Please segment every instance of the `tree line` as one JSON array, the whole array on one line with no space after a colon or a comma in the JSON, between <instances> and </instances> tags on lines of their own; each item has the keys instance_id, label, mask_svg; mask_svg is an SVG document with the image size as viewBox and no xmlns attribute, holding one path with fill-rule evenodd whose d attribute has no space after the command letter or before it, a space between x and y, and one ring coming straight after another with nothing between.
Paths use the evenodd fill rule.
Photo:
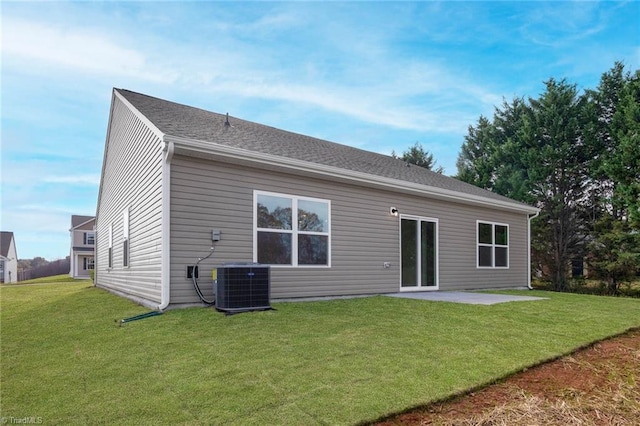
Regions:
<instances>
[{"instance_id":1,"label":"tree line","mask_svg":"<svg viewBox=\"0 0 640 426\"><path fill-rule=\"evenodd\" d=\"M545 91L536 98L517 97L495 108L493 117L480 116L477 122L469 127L457 159L457 179L540 208L541 212L532 222L532 263L537 275L551 283L554 289L564 291L569 289L572 261L586 262L589 277L601 280L609 294L617 294L621 284L636 279L640 273L640 70L626 71L623 63L617 61L610 70L604 73L595 89L579 90L576 84L552 78L545 82ZM399 157L393 152L393 157L433 170L436 165L432 155L418 142ZM441 168L433 171L443 173Z\"/></svg>"},{"instance_id":2,"label":"tree line","mask_svg":"<svg viewBox=\"0 0 640 426\"><path fill-rule=\"evenodd\" d=\"M457 160L457 178L461 180L540 208L540 215L532 221L532 260L537 272L550 281L556 290L568 290L571 260L585 259L589 275L604 282L609 293L616 294L621 283L634 279L640 271L640 69L629 73L621 62L616 62L613 67L602 75L597 88L580 91L576 85L564 80L549 79L542 94L536 98L515 98L496 107L492 118L482 116L469 128Z\"/></svg>"},{"instance_id":3,"label":"tree line","mask_svg":"<svg viewBox=\"0 0 640 426\"><path fill-rule=\"evenodd\" d=\"M70 257L68 256L64 259L60 259L52 261L51 262L42 257L35 257L31 259L20 259L18 262L18 281L21 281L38 278L63 274L69 274L70 268Z\"/></svg>"}]
</instances>

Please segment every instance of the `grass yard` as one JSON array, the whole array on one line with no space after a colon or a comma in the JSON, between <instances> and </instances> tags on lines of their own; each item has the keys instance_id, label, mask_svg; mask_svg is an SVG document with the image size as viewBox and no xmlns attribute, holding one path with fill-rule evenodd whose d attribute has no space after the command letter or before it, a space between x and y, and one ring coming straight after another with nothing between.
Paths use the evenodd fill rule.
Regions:
<instances>
[{"instance_id":1,"label":"grass yard","mask_svg":"<svg viewBox=\"0 0 640 426\"><path fill-rule=\"evenodd\" d=\"M542 296L549 300L482 306L379 297L328 301L273 304L277 310L226 316L211 309L199 308L179 310L119 326L114 321L146 312L143 308L83 282L55 285L2 286L0 312L1 351L0 384L0 417L19 419L26 417L41 418L44 424L90 423L139 424L351 424L369 421L482 385L541 361L561 355L581 346L640 325L640 300L534 291L511 291L506 293Z\"/></svg>"},{"instance_id":2,"label":"grass yard","mask_svg":"<svg viewBox=\"0 0 640 426\"><path fill-rule=\"evenodd\" d=\"M91 285L91 279L75 279L71 278L68 274L62 274L60 275L50 276L26 280L18 282L8 283L2 285L15 285L38 284L63 284L78 283L83 282Z\"/></svg>"}]
</instances>

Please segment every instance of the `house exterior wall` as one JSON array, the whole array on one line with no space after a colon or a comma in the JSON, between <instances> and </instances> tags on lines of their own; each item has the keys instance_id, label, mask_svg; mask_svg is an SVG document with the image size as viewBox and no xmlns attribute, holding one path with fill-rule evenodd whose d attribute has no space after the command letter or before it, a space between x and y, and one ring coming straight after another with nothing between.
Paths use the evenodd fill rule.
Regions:
<instances>
[{"instance_id":1,"label":"house exterior wall","mask_svg":"<svg viewBox=\"0 0 640 426\"><path fill-rule=\"evenodd\" d=\"M73 230L72 233L72 246L80 248L92 248L96 245L87 243L85 235L94 232L93 230Z\"/></svg>"},{"instance_id":2,"label":"house exterior wall","mask_svg":"<svg viewBox=\"0 0 640 426\"><path fill-rule=\"evenodd\" d=\"M72 229L71 234L70 272L70 275L74 278L89 278L91 268L86 263L94 260L95 238L93 244L89 244L87 241L87 235L90 233L95 233L94 229L95 225L95 220L91 220L84 224Z\"/></svg>"},{"instance_id":3,"label":"house exterior wall","mask_svg":"<svg viewBox=\"0 0 640 426\"><path fill-rule=\"evenodd\" d=\"M400 218L389 215L389 207L396 206L402 214L439 219L439 290L453 290L488 288L525 287L528 279L527 234L527 214L514 213L351 184L208 160L203 160L175 155L171 167L171 304L199 302L190 280L186 278L186 267L207 255L211 246L211 229L220 229L223 237L217 244L214 255L200 264L200 286L206 297L213 297L211 269L228 262L253 262L253 230L254 190L331 200L331 267L271 267L271 297L277 298L384 293L400 291ZM476 264L476 229L478 220L508 224L510 235L510 267L506 269L477 269ZM384 268L385 261L390 263L390 268Z\"/></svg>"},{"instance_id":4,"label":"house exterior wall","mask_svg":"<svg viewBox=\"0 0 640 426\"><path fill-rule=\"evenodd\" d=\"M77 278L82 279L90 277L90 271L94 269L92 265L94 261L94 257L93 253L85 253L74 251L71 257L71 274L73 278Z\"/></svg>"},{"instance_id":5,"label":"house exterior wall","mask_svg":"<svg viewBox=\"0 0 640 426\"><path fill-rule=\"evenodd\" d=\"M162 247L162 171L163 155L161 138L149 128L139 116L133 113L118 95L114 94L106 145L96 222L96 285L112 291L123 293L129 297L151 304L159 304L161 296ZM125 237L128 241L129 260L125 263ZM109 246L111 242L113 266L109 267Z\"/></svg>"},{"instance_id":6,"label":"house exterior wall","mask_svg":"<svg viewBox=\"0 0 640 426\"><path fill-rule=\"evenodd\" d=\"M12 237L7 254L7 257L0 256L0 269L2 270L0 274L0 278L2 283L8 283L17 282L18 278L17 271L18 261L16 248L15 241Z\"/></svg>"}]
</instances>

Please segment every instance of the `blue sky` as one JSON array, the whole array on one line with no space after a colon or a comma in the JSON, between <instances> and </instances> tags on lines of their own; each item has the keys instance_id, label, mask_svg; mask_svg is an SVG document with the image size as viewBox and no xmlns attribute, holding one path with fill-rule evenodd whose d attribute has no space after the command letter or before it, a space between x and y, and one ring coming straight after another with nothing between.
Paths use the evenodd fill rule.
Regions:
<instances>
[{"instance_id":1,"label":"blue sky","mask_svg":"<svg viewBox=\"0 0 640 426\"><path fill-rule=\"evenodd\" d=\"M640 68L640 3L636 2L249 2L1 2L2 29L1 98L1 229L15 233L19 258L42 256L50 260L68 256L71 214L95 215L112 87L124 88L146 94L381 153L401 152L419 141L451 175L456 173L455 162L468 126L474 124L481 114L491 116L495 105L518 96L539 96L548 77L565 78L582 89L596 87L602 73L610 69L616 60L624 61L629 71Z\"/></svg>"}]
</instances>

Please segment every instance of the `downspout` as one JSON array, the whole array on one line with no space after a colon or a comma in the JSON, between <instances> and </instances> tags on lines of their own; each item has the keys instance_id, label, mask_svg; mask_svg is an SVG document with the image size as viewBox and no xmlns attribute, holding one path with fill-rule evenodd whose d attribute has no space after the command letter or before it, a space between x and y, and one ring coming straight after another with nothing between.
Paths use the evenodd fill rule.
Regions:
<instances>
[{"instance_id":1,"label":"downspout","mask_svg":"<svg viewBox=\"0 0 640 426\"><path fill-rule=\"evenodd\" d=\"M170 141L168 142L163 140L163 152L165 153L164 160L162 164L162 220L161 243L162 258L161 273L161 301L156 310L161 311L167 308L170 302L170 179L171 163L174 152L174 143Z\"/></svg>"},{"instance_id":2,"label":"downspout","mask_svg":"<svg viewBox=\"0 0 640 426\"><path fill-rule=\"evenodd\" d=\"M528 247L527 253L528 263L527 261L528 267L528 273L527 286L529 290L532 290L533 288L531 284L531 228L531 221L540 215L540 210L532 216L528 216L528 227L527 231L528 241L527 247Z\"/></svg>"}]
</instances>

